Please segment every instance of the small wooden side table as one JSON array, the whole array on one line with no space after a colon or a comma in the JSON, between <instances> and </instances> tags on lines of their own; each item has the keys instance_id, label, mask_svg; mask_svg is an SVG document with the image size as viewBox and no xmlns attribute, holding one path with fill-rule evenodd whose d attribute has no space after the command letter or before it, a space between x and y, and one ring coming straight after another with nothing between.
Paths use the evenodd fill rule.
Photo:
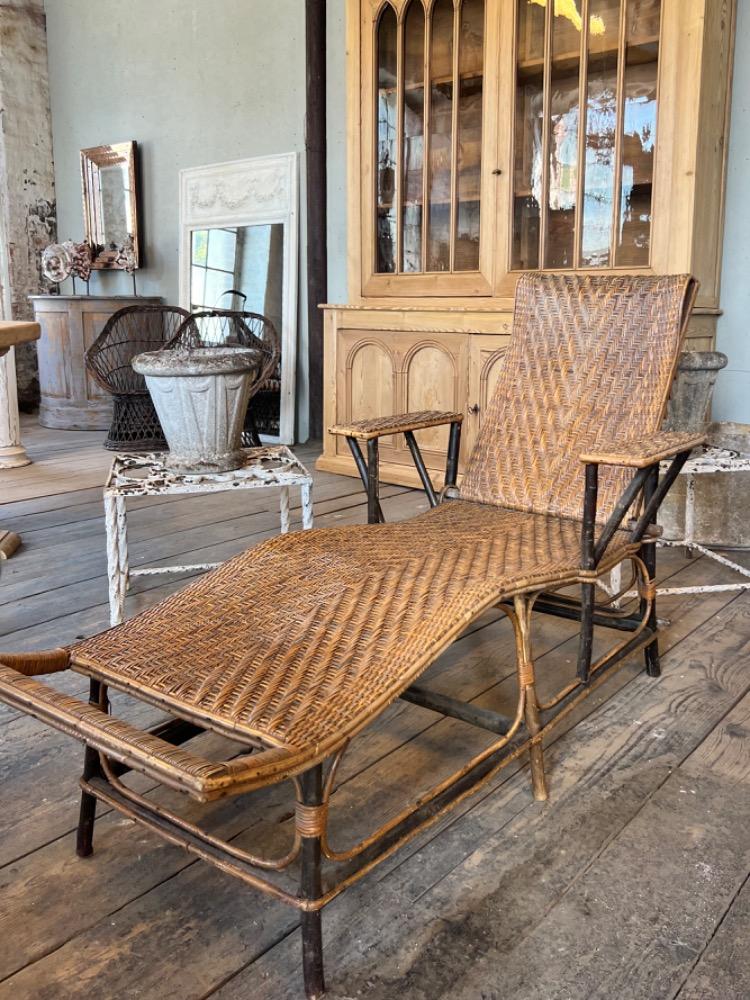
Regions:
<instances>
[{"instance_id":1,"label":"small wooden side table","mask_svg":"<svg viewBox=\"0 0 750 1000\"><path fill-rule=\"evenodd\" d=\"M212 563L130 568L128 555L126 502L128 498L181 494L194 494L275 488L280 490L280 531L285 534L289 529L289 491L291 487L300 487L303 530L313 527L312 476L288 447L284 445L247 449L244 466L230 472L214 474L182 474L171 471L164 464L164 453L142 454L116 454L104 490L104 504L107 545L110 616L111 625L120 624L124 619L125 598L131 578L135 576L206 571L217 567L221 563Z\"/></svg>"}]
</instances>

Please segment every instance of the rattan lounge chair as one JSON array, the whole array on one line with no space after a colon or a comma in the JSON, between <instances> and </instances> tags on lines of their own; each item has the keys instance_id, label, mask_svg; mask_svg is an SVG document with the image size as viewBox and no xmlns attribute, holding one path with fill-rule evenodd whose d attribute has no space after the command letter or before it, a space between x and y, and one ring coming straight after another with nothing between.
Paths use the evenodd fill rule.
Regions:
<instances>
[{"instance_id":1,"label":"rattan lounge chair","mask_svg":"<svg viewBox=\"0 0 750 1000\"><path fill-rule=\"evenodd\" d=\"M659 504L701 435L659 432L696 286L689 277L588 277L523 276L518 286L513 337L501 377L459 489L448 479L444 503L407 522L324 529L276 537L228 562L130 621L62 650L0 656L0 698L87 744L77 850L90 855L97 798L245 882L300 910L305 988L310 999L324 993L320 910L334 897L511 759L529 754L535 798L547 797L542 743L544 736L634 650L645 649L649 675L659 674L654 595L654 520ZM442 696L430 705L495 733L486 749L352 849L336 852L327 837L327 815L337 767L349 742L399 696L426 703L418 677L476 617L494 606L506 612L516 633L518 691L516 709L509 718ZM201 801L247 792L291 777L296 787L295 842L284 858L257 857L219 840L132 790L122 779L129 770L140 771ZM538 700L530 634L532 609L582 621L577 672L543 705ZM166 709L175 720L145 733L107 713L107 686ZM633 612L595 601L595 580L626 559L631 562L641 600ZM207 760L183 745L203 729L225 734L245 745L246 752L225 761ZM33 676L69 669L90 677L88 705L41 682ZM608 653L592 663L592 626L610 626L622 637ZM574 584L581 587L580 602L559 593ZM282 881L299 865L298 890ZM673 461L659 481L659 462Z\"/></svg>"}]
</instances>

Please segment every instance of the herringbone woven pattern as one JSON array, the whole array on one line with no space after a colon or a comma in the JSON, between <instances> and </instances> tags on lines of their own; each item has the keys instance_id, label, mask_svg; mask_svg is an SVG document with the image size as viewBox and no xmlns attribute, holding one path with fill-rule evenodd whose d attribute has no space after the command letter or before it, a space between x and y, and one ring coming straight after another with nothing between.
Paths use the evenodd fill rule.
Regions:
<instances>
[{"instance_id":1,"label":"herringbone woven pattern","mask_svg":"<svg viewBox=\"0 0 750 1000\"><path fill-rule=\"evenodd\" d=\"M427 411L416 412L362 420L335 426L329 428L329 433L359 438L364 440L387 435L391 433L400 433L411 430L413 431L454 422L462 422L463 415L456 412Z\"/></svg>"},{"instance_id":2,"label":"herringbone woven pattern","mask_svg":"<svg viewBox=\"0 0 750 1000\"><path fill-rule=\"evenodd\" d=\"M596 451L600 442L624 441L660 430L695 289L690 276L586 276L546 274L522 276L517 286L513 338L493 397L488 408L460 490L463 498L522 510L576 518L582 516L583 478L580 454ZM598 520L606 520L629 478L628 471L607 468L600 471Z\"/></svg>"},{"instance_id":3,"label":"herringbone woven pattern","mask_svg":"<svg viewBox=\"0 0 750 1000\"><path fill-rule=\"evenodd\" d=\"M377 526L353 526L279 536L239 556L129 622L70 647L74 663L119 688L136 690L140 697L168 704L172 712L209 721L215 729L295 750L334 747L362 727L417 676L482 610L516 591L577 578L581 523L453 500L407 522ZM609 556L620 559L632 547L621 532L611 545Z\"/></svg>"}]
</instances>

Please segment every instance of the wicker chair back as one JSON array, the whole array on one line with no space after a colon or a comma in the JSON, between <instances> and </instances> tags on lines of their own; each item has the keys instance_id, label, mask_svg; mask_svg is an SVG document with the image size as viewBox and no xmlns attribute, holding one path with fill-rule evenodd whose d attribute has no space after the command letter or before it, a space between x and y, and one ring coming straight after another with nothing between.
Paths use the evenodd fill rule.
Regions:
<instances>
[{"instance_id":1,"label":"wicker chair back","mask_svg":"<svg viewBox=\"0 0 750 1000\"><path fill-rule=\"evenodd\" d=\"M133 370L131 363L133 358L141 353L162 349L175 335L180 326L190 315L187 310L173 306L149 304L124 307L112 315L97 338L85 354L86 366L92 377L110 393L127 395L147 393L144 377Z\"/></svg>"},{"instance_id":2,"label":"wicker chair back","mask_svg":"<svg viewBox=\"0 0 750 1000\"><path fill-rule=\"evenodd\" d=\"M665 276L527 274L518 281L512 339L493 398L488 406L461 488L461 498L529 512L577 518L582 516L584 470L579 456L607 440L639 437L659 430L663 419L698 283L687 275ZM631 474L627 469L603 468L600 473L598 519L605 522Z\"/></svg>"}]
</instances>

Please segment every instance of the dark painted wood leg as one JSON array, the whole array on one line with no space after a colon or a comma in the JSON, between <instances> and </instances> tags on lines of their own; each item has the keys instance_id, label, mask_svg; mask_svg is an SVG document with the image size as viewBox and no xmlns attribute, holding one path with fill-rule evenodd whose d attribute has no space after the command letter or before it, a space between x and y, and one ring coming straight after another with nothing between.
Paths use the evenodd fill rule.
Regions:
<instances>
[{"instance_id":1,"label":"dark painted wood leg","mask_svg":"<svg viewBox=\"0 0 750 1000\"><path fill-rule=\"evenodd\" d=\"M318 910L313 912L302 912L301 919L304 982L306 997L310 1000L317 1000L325 994L322 934L322 913ZM321 865L321 836L303 836L301 850L301 876L300 895L307 900L318 900L322 894ZM322 804L323 793L322 766L318 765L301 776L302 804L309 807L316 807Z\"/></svg>"},{"instance_id":2,"label":"dark painted wood leg","mask_svg":"<svg viewBox=\"0 0 750 1000\"><path fill-rule=\"evenodd\" d=\"M93 837L97 798L84 790L81 795L81 799L76 841L76 852L79 857L84 858L90 856L93 852ZM86 780L102 774L98 752L87 745L85 751L83 773L82 778ZM100 682L92 679L90 683L90 690L89 703L95 705L100 705L102 690Z\"/></svg>"},{"instance_id":3,"label":"dark painted wood leg","mask_svg":"<svg viewBox=\"0 0 750 1000\"><path fill-rule=\"evenodd\" d=\"M581 626L579 642L578 671L578 677L583 684L589 684L593 642L593 628L595 593L595 584L582 584L581 605Z\"/></svg>"},{"instance_id":4,"label":"dark painted wood leg","mask_svg":"<svg viewBox=\"0 0 750 1000\"><path fill-rule=\"evenodd\" d=\"M652 677L659 677L661 673L658 638L654 638L644 649L644 655L647 674ZM640 554L648 573L649 583L655 579L656 567L656 543L652 542L641 547ZM648 478L644 486L644 504L648 504L657 489L659 477L659 466L654 466L650 471ZM654 596L648 620L648 625L655 633L658 628L656 609L656 600ZM640 603L640 612L643 617L646 611L647 603L643 598Z\"/></svg>"},{"instance_id":5,"label":"dark painted wood leg","mask_svg":"<svg viewBox=\"0 0 750 1000\"><path fill-rule=\"evenodd\" d=\"M376 524L381 522L381 512L379 500L379 443L377 438L370 438L367 443L368 450L367 471L368 520L368 524Z\"/></svg>"},{"instance_id":6,"label":"dark painted wood leg","mask_svg":"<svg viewBox=\"0 0 750 1000\"><path fill-rule=\"evenodd\" d=\"M368 468L358 442L354 437L347 437L346 439L353 457L365 490L368 494L368 523L382 523L385 521L378 498L377 505L377 518L375 521L371 520L369 512L369 489Z\"/></svg>"},{"instance_id":7,"label":"dark painted wood leg","mask_svg":"<svg viewBox=\"0 0 750 1000\"><path fill-rule=\"evenodd\" d=\"M581 543L582 565L585 570L593 571L596 565L595 548L595 531L598 490L598 465L587 463L585 473L585 488ZM595 585L591 583L583 583L581 595L581 627L579 644L578 671L579 680L585 685L589 684L592 653L595 592Z\"/></svg>"},{"instance_id":8,"label":"dark painted wood leg","mask_svg":"<svg viewBox=\"0 0 750 1000\"><path fill-rule=\"evenodd\" d=\"M455 487L457 479L461 436L461 428L462 426L460 422L453 422L450 427L449 441L446 465L446 471L444 487Z\"/></svg>"}]
</instances>

